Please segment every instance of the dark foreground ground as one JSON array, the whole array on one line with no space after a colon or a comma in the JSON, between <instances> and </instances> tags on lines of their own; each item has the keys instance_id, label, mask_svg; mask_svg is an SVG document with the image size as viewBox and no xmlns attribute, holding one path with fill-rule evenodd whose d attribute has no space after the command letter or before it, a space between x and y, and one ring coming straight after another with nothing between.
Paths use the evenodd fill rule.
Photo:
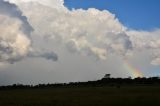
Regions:
<instances>
[{"instance_id":1,"label":"dark foreground ground","mask_svg":"<svg viewBox=\"0 0 160 106\"><path fill-rule=\"evenodd\" d=\"M44 88L24 89L16 89L0 90L0 106L160 106L160 86L132 86L114 87L109 87L105 86L107 87L68 87L48 88Z\"/></svg>"}]
</instances>

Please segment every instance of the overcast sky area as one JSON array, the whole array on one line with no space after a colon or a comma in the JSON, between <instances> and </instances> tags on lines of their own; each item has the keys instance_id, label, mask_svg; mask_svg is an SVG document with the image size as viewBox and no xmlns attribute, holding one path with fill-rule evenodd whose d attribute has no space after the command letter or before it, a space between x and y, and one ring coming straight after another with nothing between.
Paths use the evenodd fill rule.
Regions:
<instances>
[{"instance_id":1,"label":"overcast sky area","mask_svg":"<svg viewBox=\"0 0 160 106\"><path fill-rule=\"evenodd\" d=\"M160 9L160 0L83 0L7 0L0 0L0 85L5 85L17 83L26 84L52 83L63 82L70 82L81 81L96 80L101 78L106 74L110 74L114 77L139 77L160 76L160 15L159 13Z\"/></svg>"}]
</instances>

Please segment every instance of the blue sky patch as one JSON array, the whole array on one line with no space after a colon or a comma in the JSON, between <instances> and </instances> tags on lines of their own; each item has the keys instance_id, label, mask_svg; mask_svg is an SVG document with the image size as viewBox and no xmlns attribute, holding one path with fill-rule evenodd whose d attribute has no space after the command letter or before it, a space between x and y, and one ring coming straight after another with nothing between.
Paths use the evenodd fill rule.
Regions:
<instances>
[{"instance_id":1,"label":"blue sky patch","mask_svg":"<svg viewBox=\"0 0 160 106\"><path fill-rule=\"evenodd\" d=\"M160 0L65 0L65 6L69 8L70 9L74 8L77 9L81 8L85 9L92 8L96 8L100 10L108 10L112 13L115 14L118 19L126 26L133 29L144 30L152 30L160 27Z\"/></svg>"}]
</instances>

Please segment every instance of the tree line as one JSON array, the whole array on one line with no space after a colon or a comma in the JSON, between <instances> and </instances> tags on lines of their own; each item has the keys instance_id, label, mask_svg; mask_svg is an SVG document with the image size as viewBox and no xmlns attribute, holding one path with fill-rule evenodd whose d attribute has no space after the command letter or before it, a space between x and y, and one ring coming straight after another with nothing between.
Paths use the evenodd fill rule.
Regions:
<instances>
[{"instance_id":1,"label":"tree line","mask_svg":"<svg viewBox=\"0 0 160 106\"><path fill-rule=\"evenodd\" d=\"M65 87L78 87L89 86L93 87L108 86L114 86L119 88L119 87L127 85L133 86L131 85L136 86L140 85L143 86L148 85L146 86L150 85L151 86L156 85L160 85L160 77L150 77L148 78L144 77L130 78L132 77L124 78L112 78L111 79L110 74L106 74L102 79L94 81L81 82L77 82L63 83L46 84L30 85L16 84L5 86L0 86L0 90L11 89L25 89L32 88L30 89L39 88L48 88Z\"/></svg>"}]
</instances>

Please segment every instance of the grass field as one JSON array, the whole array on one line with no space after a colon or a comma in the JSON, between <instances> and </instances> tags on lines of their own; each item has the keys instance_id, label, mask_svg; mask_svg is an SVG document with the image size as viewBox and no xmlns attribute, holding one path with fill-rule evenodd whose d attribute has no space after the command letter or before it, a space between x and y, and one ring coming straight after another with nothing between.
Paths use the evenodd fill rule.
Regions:
<instances>
[{"instance_id":1,"label":"grass field","mask_svg":"<svg viewBox=\"0 0 160 106\"><path fill-rule=\"evenodd\" d=\"M159 87L155 86L127 86L123 87L119 87L121 88L113 87L73 87L57 88L29 89L20 89L4 90L0 90L0 106L118 106L116 105L123 106L160 106L160 85Z\"/></svg>"}]
</instances>

